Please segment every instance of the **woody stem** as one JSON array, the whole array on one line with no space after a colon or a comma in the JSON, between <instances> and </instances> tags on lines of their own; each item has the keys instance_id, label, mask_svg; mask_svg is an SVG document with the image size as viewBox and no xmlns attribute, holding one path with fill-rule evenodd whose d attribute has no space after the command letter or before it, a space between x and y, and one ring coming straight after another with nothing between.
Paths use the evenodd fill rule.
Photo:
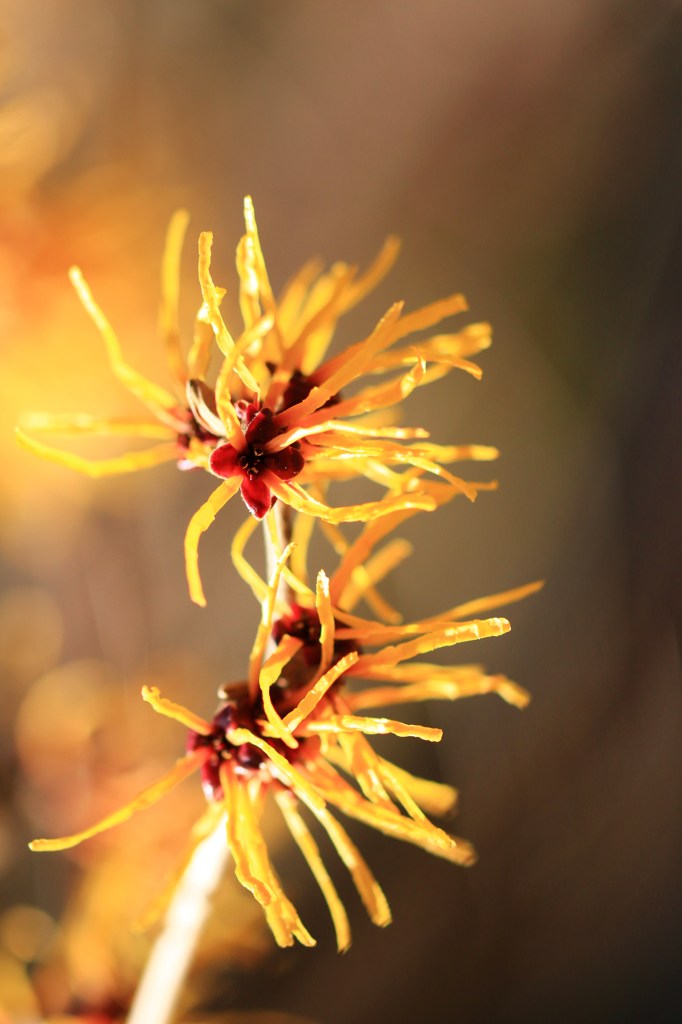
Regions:
<instances>
[{"instance_id":1,"label":"woody stem","mask_svg":"<svg viewBox=\"0 0 682 1024\"><path fill-rule=\"evenodd\" d=\"M187 976L202 929L211 909L213 895L223 875L229 856L223 819L218 825L196 848L176 888L163 922L163 927L153 946L131 1006L127 1024L168 1024L175 1015L177 1003Z\"/></svg>"},{"instance_id":2,"label":"woody stem","mask_svg":"<svg viewBox=\"0 0 682 1024\"><path fill-rule=\"evenodd\" d=\"M212 898L220 882L229 857L222 818L216 828L196 848L176 888L164 920L162 929L154 944L132 1003L126 1024L168 1024L173 1019L202 929L211 910ZM263 522L267 576L271 576L281 552L289 542L291 535L290 509L278 500L268 515L272 517L271 524ZM286 580L281 577L278 596L286 601L292 596ZM277 540L274 544L270 528L274 524Z\"/></svg>"}]
</instances>

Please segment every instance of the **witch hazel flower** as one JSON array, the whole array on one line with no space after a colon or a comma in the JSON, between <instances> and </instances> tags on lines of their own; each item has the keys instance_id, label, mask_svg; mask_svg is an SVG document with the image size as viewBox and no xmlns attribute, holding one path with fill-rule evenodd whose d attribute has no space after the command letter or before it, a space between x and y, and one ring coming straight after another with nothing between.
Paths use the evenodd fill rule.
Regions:
<instances>
[{"instance_id":1,"label":"witch hazel flower","mask_svg":"<svg viewBox=\"0 0 682 1024\"><path fill-rule=\"evenodd\" d=\"M125 388L152 414L152 418L106 417L99 413L56 414L43 412L23 414L21 427L16 432L19 443L38 456L94 478L118 475L150 468L168 462L175 462L180 469L207 468L209 454L225 437L224 426L217 415L213 390L205 381L215 339L204 305L200 308L195 319L193 338L186 354L183 350L178 317L180 255L188 220L187 212L180 210L172 217L168 230L162 264L159 326L173 383L172 391L148 379L127 361L115 330L95 298L80 269L72 266L69 276L79 299L103 340L112 372ZM93 458L48 444L34 436L46 434L78 438L126 438L158 442L149 447L106 458Z\"/></svg>"},{"instance_id":2,"label":"witch hazel flower","mask_svg":"<svg viewBox=\"0 0 682 1024\"><path fill-rule=\"evenodd\" d=\"M316 943L281 885L266 846L260 823L267 798L273 798L328 904L339 950L347 949L351 936L348 917L310 827L310 820L320 823L350 874L372 922L383 927L392 920L385 894L334 811L465 867L476 860L472 844L449 834L431 822L426 814L443 815L452 809L457 795L451 787L414 776L376 753L368 737L385 735L439 742L443 730L365 713L367 709L431 698L449 699L495 689L509 701L523 707L528 694L509 680L493 682L474 666L462 667L454 678L434 678L435 667L410 662L425 651L506 633L510 624L503 618L452 622L451 615L403 627L383 627L349 615L332 606L329 579L319 572L314 593L302 594L306 604L289 604L282 615L277 592L292 549L291 543L282 553L263 596L261 615L245 681L222 688L222 703L209 720L161 696L156 687L143 687L143 696L153 709L187 727L186 751L167 775L98 823L71 836L33 841L32 850L64 850L127 820L132 815L158 801L189 775L199 774L208 809L193 831L197 840L222 826L239 882L256 897L279 946ZM536 584L477 602L491 604L517 599L537 588ZM391 680L393 688L353 689L352 679ZM401 641L368 652L388 639Z\"/></svg>"},{"instance_id":3,"label":"witch hazel flower","mask_svg":"<svg viewBox=\"0 0 682 1024\"><path fill-rule=\"evenodd\" d=\"M458 294L406 314L400 302L391 307L367 337L333 358L325 358L339 318L383 278L397 254L397 242L389 240L372 267L358 279L356 269L339 264L321 276L315 265L305 267L276 300L267 274L251 200L245 199L246 232L237 250L241 308L246 332L266 322L270 327L245 341L234 341L220 312L221 294L211 276L212 234L203 233L199 243L199 279L208 316L224 359L215 388L215 406L227 439L210 453L208 469L223 481L188 524L185 548L190 595L197 604L206 604L198 568L198 542L223 506L239 491L252 515L262 519L278 500L299 512L332 523L370 521L403 510L432 510L437 505L420 478L426 472L454 491L474 500L479 488L448 471L444 466L462 458L487 461L498 456L496 449L483 445L445 446L429 442L424 428L387 426L379 420L418 387L459 368L479 379L481 369L467 358L490 345L490 329L485 323L401 345L404 338L431 329L446 317L465 311L467 302ZM384 492L378 499L341 507L328 504L318 490L330 481L361 476L380 486ZM417 469L409 485L387 491L382 474Z\"/></svg>"}]
</instances>

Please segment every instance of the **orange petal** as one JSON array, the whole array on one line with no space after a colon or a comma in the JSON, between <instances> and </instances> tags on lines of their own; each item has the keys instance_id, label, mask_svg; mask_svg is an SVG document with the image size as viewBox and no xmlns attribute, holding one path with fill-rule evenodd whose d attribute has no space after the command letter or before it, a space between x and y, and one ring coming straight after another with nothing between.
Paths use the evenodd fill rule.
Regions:
<instances>
[{"instance_id":1,"label":"orange petal","mask_svg":"<svg viewBox=\"0 0 682 1024\"><path fill-rule=\"evenodd\" d=\"M101 418L79 413L73 414L53 414L41 412L39 413L23 413L21 417L21 428L31 432L64 434L77 436L82 435L118 437L135 437L152 439L173 440L177 438L178 431L169 424L153 421L140 421L124 417L108 418Z\"/></svg>"},{"instance_id":2,"label":"orange petal","mask_svg":"<svg viewBox=\"0 0 682 1024\"><path fill-rule=\"evenodd\" d=\"M260 524L259 520L250 515L235 533L231 547L231 555L233 563L240 577L248 584L258 601L262 602L266 598L268 589L267 583L263 580L244 556L244 548L249 539Z\"/></svg>"},{"instance_id":3,"label":"orange petal","mask_svg":"<svg viewBox=\"0 0 682 1024\"><path fill-rule=\"evenodd\" d=\"M372 922L380 927L385 927L391 923L391 911L384 893L358 849L340 824L326 808L312 811L328 834L342 861L349 871L358 892Z\"/></svg>"},{"instance_id":4,"label":"orange petal","mask_svg":"<svg viewBox=\"0 0 682 1024\"><path fill-rule=\"evenodd\" d=\"M350 926L344 906L322 860L317 844L297 808L297 802L293 793L285 789L275 790L275 798L293 838L301 850L324 896L331 915L335 931L338 951L343 952L349 948L351 940Z\"/></svg>"},{"instance_id":5,"label":"orange petal","mask_svg":"<svg viewBox=\"0 0 682 1024\"><path fill-rule=\"evenodd\" d=\"M332 508L317 501L304 491L299 485L281 480L272 472L262 474L271 490L283 501L299 511L309 515L317 516L333 523L357 521L368 521L398 511L413 509L433 510L437 505L431 496L420 494L412 494L390 495L378 501Z\"/></svg>"},{"instance_id":6,"label":"orange petal","mask_svg":"<svg viewBox=\"0 0 682 1024\"><path fill-rule=\"evenodd\" d=\"M210 723L190 710L165 698L161 697L159 688L143 685L141 693L144 701L150 704L156 712L174 720L194 731L206 736L210 735L213 729Z\"/></svg>"},{"instance_id":7,"label":"orange petal","mask_svg":"<svg viewBox=\"0 0 682 1024\"><path fill-rule=\"evenodd\" d=\"M176 406L176 400L168 391L148 380L125 362L117 336L101 309L94 299L90 290L83 277L81 270L77 267L72 267L69 272L69 276L81 302L104 340L111 368L114 374L129 391L155 411L170 411Z\"/></svg>"},{"instance_id":8,"label":"orange petal","mask_svg":"<svg viewBox=\"0 0 682 1024\"><path fill-rule=\"evenodd\" d=\"M179 453L177 443L164 444L107 459L94 460L44 444L28 436L20 428L15 428L16 440L26 449L39 457L84 474L92 478L123 474L153 467L169 461L177 461Z\"/></svg>"},{"instance_id":9,"label":"orange petal","mask_svg":"<svg viewBox=\"0 0 682 1024\"><path fill-rule=\"evenodd\" d=\"M126 821L136 813L156 803L180 782L199 769L206 756L206 750L197 750L178 760L171 771L161 779L146 788L124 807L114 812L92 826L72 835L55 839L37 839L28 844L32 851L55 851L69 849L94 836L110 829Z\"/></svg>"},{"instance_id":10,"label":"orange petal","mask_svg":"<svg viewBox=\"0 0 682 1024\"><path fill-rule=\"evenodd\" d=\"M518 601L540 590L544 585L544 581L540 580L492 595L477 599L458 605L446 612L444 617L459 618L476 614L506 604Z\"/></svg>"},{"instance_id":11,"label":"orange petal","mask_svg":"<svg viewBox=\"0 0 682 1024\"><path fill-rule=\"evenodd\" d=\"M244 728L231 729L228 735L228 740L235 745L246 743L253 745L268 757L294 790L310 807L324 808L324 800L312 785L310 785L297 769L292 766L287 759L280 754L268 743L249 730Z\"/></svg>"},{"instance_id":12,"label":"orange petal","mask_svg":"<svg viewBox=\"0 0 682 1024\"><path fill-rule=\"evenodd\" d=\"M314 734L328 732L352 732L356 731L369 735L393 735L401 737L407 737L418 738L432 742L439 742L442 738L443 733L442 729L407 724L383 718L368 718L349 715L340 715L313 721L307 724L305 731Z\"/></svg>"},{"instance_id":13,"label":"orange petal","mask_svg":"<svg viewBox=\"0 0 682 1024\"><path fill-rule=\"evenodd\" d=\"M399 662L442 647L504 634L511 628L508 620L501 618L492 618L463 623L439 630L400 644L388 646L373 654L361 655L353 674L362 675L367 671L372 672L380 668L396 665Z\"/></svg>"},{"instance_id":14,"label":"orange petal","mask_svg":"<svg viewBox=\"0 0 682 1024\"><path fill-rule=\"evenodd\" d=\"M284 717L284 724L293 732L310 715L324 695L338 678L353 665L358 661L358 652L351 652L338 661L325 673L314 684L295 708Z\"/></svg>"},{"instance_id":15,"label":"orange petal","mask_svg":"<svg viewBox=\"0 0 682 1024\"><path fill-rule=\"evenodd\" d=\"M233 477L223 481L202 506L194 514L188 526L185 537L185 552L186 572L191 600L204 608L206 604L198 566L198 546L201 535L210 527L219 511L234 495L239 489L241 482L241 477Z\"/></svg>"},{"instance_id":16,"label":"orange petal","mask_svg":"<svg viewBox=\"0 0 682 1024\"><path fill-rule=\"evenodd\" d=\"M273 705L270 693L271 687L279 678L284 667L303 646L303 642L292 636L284 636L275 650L263 664L259 674L259 684L263 702L263 707L268 721L272 727L274 735L292 749L297 749L298 741L292 736L292 732L282 720Z\"/></svg>"},{"instance_id":17,"label":"orange petal","mask_svg":"<svg viewBox=\"0 0 682 1024\"><path fill-rule=\"evenodd\" d=\"M174 213L169 224L162 261L161 287L162 297L159 318L161 335L165 339L168 360L171 372L177 382L183 387L188 379L187 369L182 352L178 316L180 265L183 245L189 218L188 211L181 209Z\"/></svg>"},{"instance_id":18,"label":"orange petal","mask_svg":"<svg viewBox=\"0 0 682 1024\"><path fill-rule=\"evenodd\" d=\"M253 699L258 689L260 672L263 662L265 650L271 630L275 603L279 586L280 578L285 564L294 546L290 542L278 558L268 586L268 591L262 605L261 618L249 659L249 690Z\"/></svg>"}]
</instances>

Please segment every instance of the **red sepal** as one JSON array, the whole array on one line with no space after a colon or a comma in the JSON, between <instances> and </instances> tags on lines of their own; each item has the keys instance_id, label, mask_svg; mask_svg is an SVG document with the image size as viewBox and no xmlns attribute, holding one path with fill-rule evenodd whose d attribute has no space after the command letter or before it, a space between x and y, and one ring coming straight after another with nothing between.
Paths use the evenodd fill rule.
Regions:
<instances>
[{"instance_id":1,"label":"red sepal","mask_svg":"<svg viewBox=\"0 0 682 1024\"><path fill-rule=\"evenodd\" d=\"M241 494L244 501L252 515L257 519L261 519L265 516L272 506L274 502L274 497L266 483L258 476L251 478L244 476L241 486Z\"/></svg>"}]
</instances>

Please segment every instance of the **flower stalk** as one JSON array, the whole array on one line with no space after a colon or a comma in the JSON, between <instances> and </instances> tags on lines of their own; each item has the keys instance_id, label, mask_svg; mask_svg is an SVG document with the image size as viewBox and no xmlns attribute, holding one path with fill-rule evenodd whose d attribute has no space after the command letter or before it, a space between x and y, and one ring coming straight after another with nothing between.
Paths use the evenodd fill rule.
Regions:
<instances>
[{"instance_id":1,"label":"flower stalk","mask_svg":"<svg viewBox=\"0 0 682 1024\"><path fill-rule=\"evenodd\" d=\"M213 830L195 848L175 890L162 924L161 930L154 943L132 1003L126 1024L171 1024L204 927L211 912L214 895L224 875L230 856L225 837L225 823L220 819ZM278 501L262 525L265 549L266 575L270 579L275 572L280 553L291 541L291 519L289 507ZM285 578L280 576L277 597L288 604L292 599L292 591ZM275 640L270 636L266 648L267 655L275 649Z\"/></svg>"},{"instance_id":2,"label":"flower stalk","mask_svg":"<svg viewBox=\"0 0 682 1024\"><path fill-rule=\"evenodd\" d=\"M162 929L155 941L136 991L127 1020L127 1024L169 1024L174 1018L204 925L211 912L213 897L222 879L229 860L229 850L225 842L223 822L219 822L212 832L195 847L190 860L177 885L163 921Z\"/></svg>"}]
</instances>

